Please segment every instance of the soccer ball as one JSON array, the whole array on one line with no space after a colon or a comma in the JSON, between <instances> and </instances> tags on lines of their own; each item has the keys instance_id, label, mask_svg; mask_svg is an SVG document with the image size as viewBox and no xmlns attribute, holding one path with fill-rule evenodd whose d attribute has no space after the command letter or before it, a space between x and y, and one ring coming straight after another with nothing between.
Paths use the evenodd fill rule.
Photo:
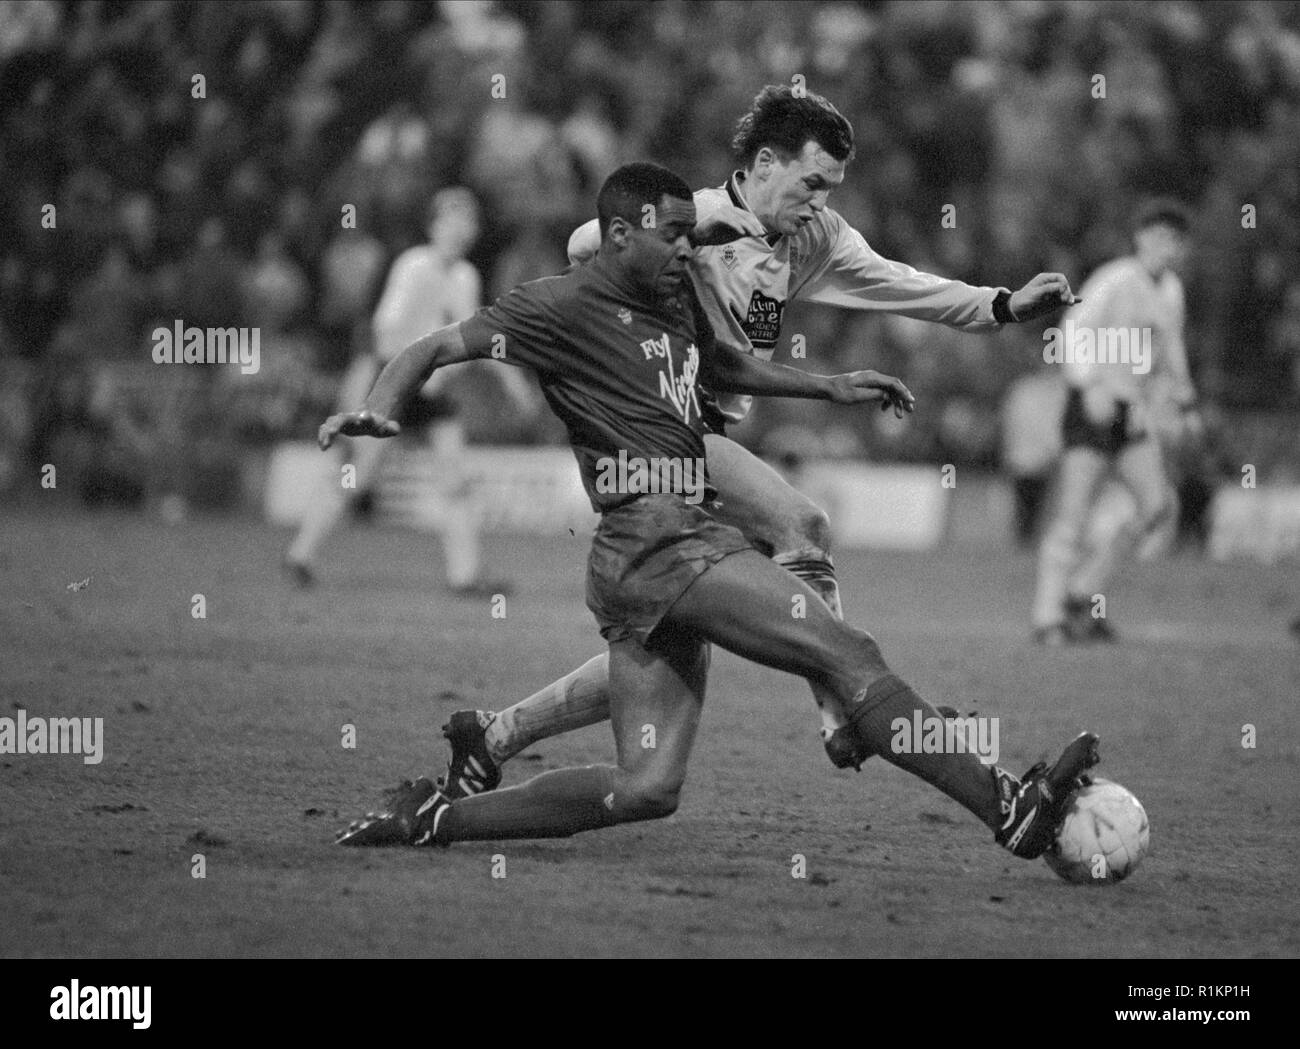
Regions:
<instances>
[{"instance_id":1,"label":"soccer ball","mask_svg":"<svg viewBox=\"0 0 1300 1049\"><path fill-rule=\"evenodd\" d=\"M1149 847L1149 822L1143 806L1133 794L1118 784L1102 779L1093 779L1090 783L1076 790L1068 801L1066 814L1054 845L1043 855L1048 866L1066 881L1078 884L1102 885L1123 880L1138 867Z\"/></svg>"}]
</instances>

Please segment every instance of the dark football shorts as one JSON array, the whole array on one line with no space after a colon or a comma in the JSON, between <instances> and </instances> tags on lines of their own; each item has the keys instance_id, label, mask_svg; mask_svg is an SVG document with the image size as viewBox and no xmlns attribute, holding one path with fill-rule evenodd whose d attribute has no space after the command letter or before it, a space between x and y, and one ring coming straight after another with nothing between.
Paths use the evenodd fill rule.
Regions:
<instances>
[{"instance_id":1,"label":"dark football shorts","mask_svg":"<svg viewBox=\"0 0 1300 1049\"><path fill-rule=\"evenodd\" d=\"M1065 448L1079 447L1091 449L1106 455L1115 455L1127 445L1137 442L1146 436L1145 432L1131 427L1131 405L1124 401L1117 401L1114 417L1108 423L1094 424L1086 413L1081 389L1070 387L1062 423L1063 443Z\"/></svg>"},{"instance_id":2,"label":"dark football shorts","mask_svg":"<svg viewBox=\"0 0 1300 1049\"><path fill-rule=\"evenodd\" d=\"M588 559L587 604L597 621L602 636L610 643L631 639L650 649L651 637L666 614L700 575L729 555L754 548L737 529L717 521L699 506L688 503L679 495L649 493L602 514Z\"/></svg>"}]
</instances>

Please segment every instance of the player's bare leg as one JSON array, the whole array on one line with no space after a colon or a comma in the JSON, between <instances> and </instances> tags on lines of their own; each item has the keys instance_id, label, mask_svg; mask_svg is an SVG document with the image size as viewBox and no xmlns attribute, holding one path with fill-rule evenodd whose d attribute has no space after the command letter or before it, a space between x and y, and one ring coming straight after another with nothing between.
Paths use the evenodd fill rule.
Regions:
<instances>
[{"instance_id":1,"label":"player's bare leg","mask_svg":"<svg viewBox=\"0 0 1300 1049\"><path fill-rule=\"evenodd\" d=\"M337 525L354 493L342 487L342 470L337 469L323 478L308 505L298 531L285 556L285 566L300 585L310 585L313 581L313 567L321 545ZM339 466L349 464L355 467L356 492L365 491L377 476L386 451L385 441L348 441L341 444ZM337 404L341 411L363 401L378 373L378 362L368 353L357 356L349 366L341 382Z\"/></svg>"},{"instance_id":2,"label":"player's bare leg","mask_svg":"<svg viewBox=\"0 0 1300 1049\"><path fill-rule=\"evenodd\" d=\"M1066 609L1071 574L1080 557L1080 548L1096 493L1108 467L1107 458L1098 452L1084 447L1070 447L1064 452L1060 463L1055 506L1040 546L1037 582L1032 614L1032 623L1037 638L1048 642L1063 640L1067 622Z\"/></svg>"},{"instance_id":3,"label":"player's bare leg","mask_svg":"<svg viewBox=\"0 0 1300 1049\"><path fill-rule=\"evenodd\" d=\"M1149 437L1123 448L1118 454L1115 465L1116 474L1133 496L1136 512L1105 538L1077 568L1069 581L1066 597L1087 602L1093 595L1102 594L1117 565L1131 554L1142 538L1164 527L1175 512L1165 472L1162 452L1157 441ZM1092 618L1093 636L1108 640L1112 635L1104 619Z\"/></svg>"},{"instance_id":4,"label":"player's bare leg","mask_svg":"<svg viewBox=\"0 0 1300 1049\"><path fill-rule=\"evenodd\" d=\"M872 751L928 780L994 827L999 810L991 771L974 755L898 755L891 753L889 724L895 715L912 719L914 709L937 719L942 715L893 676L872 636L841 621L819 602L805 600L801 617L794 612L796 595L812 598L814 592L801 580L793 579L755 551L729 556L709 570L682 596L670 613L673 622L698 632L725 649L757 663L801 676L816 684L847 712L846 723L855 717L864 723L856 734L865 735ZM877 710L867 718L864 704Z\"/></svg>"},{"instance_id":5,"label":"player's bare leg","mask_svg":"<svg viewBox=\"0 0 1300 1049\"><path fill-rule=\"evenodd\" d=\"M772 467L734 441L714 434L705 434L710 476L720 493L720 505L714 516L774 551L771 560L807 583L837 619L843 617L838 586L830 553L830 522L823 510L789 484ZM823 740L827 740L848 721L837 697L818 683L810 682L814 698L821 713Z\"/></svg>"},{"instance_id":6,"label":"player's bare leg","mask_svg":"<svg viewBox=\"0 0 1300 1049\"><path fill-rule=\"evenodd\" d=\"M675 811L703 706L709 658L709 646L693 636L677 632L650 651L631 640L611 644L609 654L612 725L617 749L618 766L598 765L547 772L519 786L449 801L439 794L429 800L417 826L413 844L448 844L455 841L562 837L619 823L662 818Z\"/></svg>"},{"instance_id":7,"label":"player's bare leg","mask_svg":"<svg viewBox=\"0 0 1300 1049\"><path fill-rule=\"evenodd\" d=\"M464 467L465 427L459 418L451 417L435 421L428 429L428 445L433 454L437 493L435 526L443 548L447 585L455 592L465 594L509 593L511 586L506 581L485 578L481 571L481 507L474 481Z\"/></svg>"},{"instance_id":8,"label":"player's bare leg","mask_svg":"<svg viewBox=\"0 0 1300 1049\"><path fill-rule=\"evenodd\" d=\"M603 652L551 684L499 713L458 711L444 727L444 734L453 743L453 752L458 748L469 757L477 747L476 734L481 732L484 751L491 764L483 767L495 769L535 742L604 721L610 717L608 652ZM464 775L467 762L452 756L453 778ZM484 787L468 783L464 792L477 793ZM487 724L476 729L469 719L478 720L480 715ZM471 777L479 774L469 766ZM475 756L480 765L484 764L481 756Z\"/></svg>"},{"instance_id":9,"label":"player's bare leg","mask_svg":"<svg viewBox=\"0 0 1300 1049\"><path fill-rule=\"evenodd\" d=\"M286 566L301 585L309 585L313 580L313 571L321 546L338 525L353 498L373 485L378 477L390 447L390 442L374 440L351 440L342 445L338 463L328 474L322 476L308 504L298 531L285 556ZM343 488L343 465L355 467L355 488Z\"/></svg>"},{"instance_id":10,"label":"player's bare leg","mask_svg":"<svg viewBox=\"0 0 1300 1049\"><path fill-rule=\"evenodd\" d=\"M897 721L938 720L943 716L890 670L872 636L837 619L819 602L806 602L804 619L791 614L793 594L811 595L811 590L753 550L727 556L698 578L674 605L664 623L695 633L748 660L803 676L834 694L848 715L848 727L864 750L914 774L957 801L994 831L998 842L1027 859L1041 854L1052 841L1070 785L1097 760L1097 737L1086 732L1071 743L1053 767L1035 766L1021 781L998 767L985 765L977 755L960 746L945 753L919 753L893 749Z\"/></svg>"}]
</instances>

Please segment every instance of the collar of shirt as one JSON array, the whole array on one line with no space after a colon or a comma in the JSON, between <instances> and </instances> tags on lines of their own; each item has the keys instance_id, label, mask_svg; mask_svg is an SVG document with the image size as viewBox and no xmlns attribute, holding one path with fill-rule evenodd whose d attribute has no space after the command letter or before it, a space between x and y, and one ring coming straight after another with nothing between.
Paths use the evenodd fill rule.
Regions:
<instances>
[{"instance_id":1,"label":"collar of shirt","mask_svg":"<svg viewBox=\"0 0 1300 1049\"><path fill-rule=\"evenodd\" d=\"M726 189L733 204L740 209L754 213L744 198L741 191L741 187L746 177L744 171L738 169L733 172L726 185ZM769 248L774 248L783 235L779 233L769 233L763 239Z\"/></svg>"}]
</instances>

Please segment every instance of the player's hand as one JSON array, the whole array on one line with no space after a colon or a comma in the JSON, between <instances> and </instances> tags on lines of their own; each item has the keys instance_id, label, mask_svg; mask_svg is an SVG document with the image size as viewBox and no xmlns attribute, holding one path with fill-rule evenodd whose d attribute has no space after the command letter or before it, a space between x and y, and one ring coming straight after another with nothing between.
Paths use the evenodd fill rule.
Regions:
<instances>
[{"instance_id":1,"label":"player's hand","mask_svg":"<svg viewBox=\"0 0 1300 1049\"><path fill-rule=\"evenodd\" d=\"M753 213L729 204L721 207L698 221L691 234L691 242L695 247L720 245L748 236L762 237L766 235L766 230L761 222Z\"/></svg>"},{"instance_id":2,"label":"player's hand","mask_svg":"<svg viewBox=\"0 0 1300 1049\"><path fill-rule=\"evenodd\" d=\"M1008 306L1017 321L1025 321L1053 311L1064 305L1072 305L1083 300L1075 297L1065 276L1059 273L1040 273L1029 281L1025 286L1011 295Z\"/></svg>"},{"instance_id":3,"label":"player's hand","mask_svg":"<svg viewBox=\"0 0 1300 1049\"><path fill-rule=\"evenodd\" d=\"M401 428L397 422L376 414L367 409L353 412L336 414L328 418L318 431L318 443L322 450L329 449L337 435L352 436L368 436L380 438L392 437L399 433Z\"/></svg>"},{"instance_id":4,"label":"player's hand","mask_svg":"<svg viewBox=\"0 0 1300 1049\"><path fill-rule=\"evenodd\" d=\"M915 397L899 379L870 370L862 370L830 377L831 385L831 402L841 404L853 404L880 401L882 412L892 407L897 418L914 410Z\"/></svg>"}]
</instances>

